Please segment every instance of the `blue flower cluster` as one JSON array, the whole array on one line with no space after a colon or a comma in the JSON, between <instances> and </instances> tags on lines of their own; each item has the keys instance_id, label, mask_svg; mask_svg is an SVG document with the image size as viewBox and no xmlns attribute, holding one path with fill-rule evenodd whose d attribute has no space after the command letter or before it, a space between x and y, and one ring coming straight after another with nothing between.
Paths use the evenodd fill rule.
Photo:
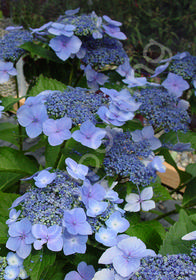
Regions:
<instances>
[{"instance_id":1,"label":"blue flower cluster","mask_svg":"<svg viewBox=\"0 0 196 280\"><path fill-rule=\"evenodd\" d=\"M9 227L8 233L9 238L6 244L7 248L17 253L20 258L25 259L31 253L32 247L32 243L35 250L40 250L45 243L49 250L57 252L63 250L65 255L70 255L76 253L86 253L86 244L89 235L95 234L95 240L100 243L106 246L113 246L117 243L118 237L118 233L122 233L128 229L129 223L123 216L124 210L118 208L118 204L123 202L115 191L104 188L100 183L91 184L89 180L85 178L86 170L75 170L75 168L82 168L70 159L67 162L69 165L68 171L73 175L70 176L64 171L57 170L52 173L47 170L40 171L27 179L34 179L35 186L30 187L24 195L18 198L13 202L7 223ZM74 180L76 175L82 176L84 180ZM20 205L21 209L18 211L14 208Z\"/></svg>"},{"instance_id":2,"label":"blue flower cluster","mask_svg":"<svg viewBox=\"0 0 196 280\"><path fill-rule=\"evenodd\" d=\"M0 257L0 279L3 279L4 272L7 265L6 257Z\"/></svg>"},{"instance_id":3,"label":"blue flower cluster","mask_svg":"<svg viewBox=\"0 0 196 280\"><path fill-rule=\"evenodd\" d=\"M107 36L103 36L103 38L98 40L96 40L92 37L86 38L83 42L82 46L86 51L84 58L82 58L83 63L88 64L95 68L101 69L109 67L109 69L113 66L118 66L124 63L127 58L127 55L123 47L122 43L118 40L114 38L111 38Z\"/></svg>"},{"instance_id":4,"label":"blue flower cluster","mask_svg":"<svg viewBox=\"0 0 196 280\"><path fill-rule=\"evenodd\" d=\"M130 279L133 280L152 280L150 279L157 280L172 280L177 279L182 280L180 279L187 280L196 279L196 265L194 264L189 256L185 254L179 254L177 255L168 255L166 256L158 255L154 257L149 256L141 260L141 265L139 271L134 274Z\"/></svg>"},{"instance_id":5,"label":"blue flower cluster","mask_svg":"<svg viewBox=\"0 0 196 280\"><path fill-rule=\"evenodd\" d=\"M196 243L194 244L193 244L191 248L191 252L190 256L191 256L194 262L196 262Z\"/></svg>"},{"instance_id":6,"label":"blue flower cluster","mask_svg":"<svg viewBox=\"0 0 196 280\"><path fill-rule=\"evenodd\" d=\"M188 126L190 122L190 118L187 111L186 107L182 106L182 103L179 98L175 96L170 93L164 88L160 86L156 87L151 86L141 90L140 92L135 92L133 96L137 101L142 103L139 109L140 112L148 121L155 129L164 129L166 133L172 130L176 131L180 130L185 132L188 130Z\"/></svg>"},{"instance_id":7,"label":"blue flower cluster","mask_svg":"<svg viewBox=\"0 0 196 280\"><path fill-rule=\"evenodd\" d=\"M69 87L63 92L55 91L47 96L45 104L47 109L48 117L56 119L66 116L71 117L73 124L80 124L87 120L91 120L95 125L96 121L95 114L99 107L106 103L107 103L107 98L100 94L96 94L95 91L90 90L83 88L76 87L76 88Z\"/></svg>"},{"instance_id":8,"label":"blue flower cluster","mask_svg":"<svg viewBox=\"0 0 196 280\"><path fill-rule=\"evenodd\" d=\"M76 28L74 31L75 35L80 37L83 36L90 36L96 29L96 20L92 18L91 14L88 15L85 14L81 15L75 16L77 15L63 17L63 19L61 16L57 22L67 25L70 24L75 26Z\"/></svg>"},{"instance_id":9,"label":"blue flower cluster","mask_svg":"<svg viewBox=\"0 0 196 280\"><path fill-rule=\"evenodd\" d=\"M43 188L37 188L31 187L28 191L22 206L22 210L21 217L26 217L33 225L40 222L45 225L50 226L56 224L62 226L63 213L65 209L70 209L75 206L76 208L80 203L78 199L79 195L79 184L75 180L71 180L69 176L65 173L58 171L55 179L52 183L47 185L47 188L41 189Z\"/></svg>"},{"instance_id":10,"label":"blue flower cluster","mask_svg":"<svg viewBox=\"0 0 196 280\"><path fill-rule=\"evenodd\" d=\"M169 66L169 71L181 76L185 79L190 80L191 80L196 78L196 56L191 56L188 52L187 55L181 59L177 59L173 60L172 61Z\"/></svg>"},{"instance_id":11,"label":"blue flower cluster","mask_svg":"<svg viewBox=\"0 0 196 280\"><path fill-rule=\"evenodd\" d=\"M56 225L62 226L62 222L64 211L79 207L84 207L84 200L85 204L89 198L87 199L83 193L84 191L88 193L88 188L90 187L90 183L84 185L81 193L81 183L73 179L64 172L62 171L56 171L57 176L53 181L44 188L38 188L32 187L28 190L22 203L22 209L21 218L27 218L32 224L41 223L47 226ZM114 211L114 203L108 201L104 211L99 215L88 215L87 220L91 225L93 232L98 230ZM97 184L91 192L91 196L93 196L93 192L98 192L106 194L101 187ZM82 192L83 202L81 200L81 194ZM95 189L97 186L97 190Z\"/></svg>"},{"instance_id":12,"label":"blue flower cluster","mask_svg":"<svg viewBox=\"0 0 196 280\"><path fill-rule=\"evenodd\" d=\"M129 180L138 185L144 185L142 186L149 185L156 177L156 170L150 164L150 158L153 157L153 153L149 146L151 146L147 139L139 142L134 142L132 139L131 132L127 131L128 132L122 132L116 133L113 139L113 144L111 148L106 153L104 161L104 166L107 176L113 176L117 174L124 177L124 176L129 177ZM149 159L149 164L145 164L145 159L148 162ZM107 147L107 142L105 142L105 143Z\"/></svg>"},{"instance_id":13,"label":"blue flower cluster","mask_svg":"<svg viewBox=\"0 0 196 280\"><path fill-rule=\"evenodd\" d=\"M29 31L20 29L22 30L13 30L6 34L4 36L1 40L0 38L0 49L1 51L0 56L0 60L3 60L15 62L20 58L21 54L22 56L25 52L25 50L20 48L19 46L26 42L32 41L33 37Z\"/></svg>"}]
</instances>

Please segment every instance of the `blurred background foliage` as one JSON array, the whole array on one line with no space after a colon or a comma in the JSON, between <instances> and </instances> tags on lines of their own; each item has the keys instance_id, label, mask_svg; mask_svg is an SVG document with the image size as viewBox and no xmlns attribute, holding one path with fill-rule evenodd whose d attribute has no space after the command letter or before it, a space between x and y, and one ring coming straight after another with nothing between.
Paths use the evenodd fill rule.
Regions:
<instances>
[{"instance_id":1,"label":"blurred background foliage","mask_svg":"<svg viewBox=\"0 0 196 280\"><path fill-rule=\"evenodd\" d=\"M103 0L29 0L1 0L1 10L4 17L11 17L13 22L19 25L35 28L40 26L48 21L57 19L59 15L63 14L65 10L81 7L80 13L88 13L94 10L99 16L106 14L112 18L123 23L122 31L127 35L128 39L125 43L125 47L134 63L142 56L143 50L148 43L152 39L162 44L170 49L174 55L176 52L189 51L192 55L196 55L196 38L195 34L196 26L196 1L184 0L179 0L175 1L167 0L158 1L154 0L111 0L109 1ZM149 56L155 58L159 56L160 47L153 46L148 48Z\"/></svg>"}]
</instances>

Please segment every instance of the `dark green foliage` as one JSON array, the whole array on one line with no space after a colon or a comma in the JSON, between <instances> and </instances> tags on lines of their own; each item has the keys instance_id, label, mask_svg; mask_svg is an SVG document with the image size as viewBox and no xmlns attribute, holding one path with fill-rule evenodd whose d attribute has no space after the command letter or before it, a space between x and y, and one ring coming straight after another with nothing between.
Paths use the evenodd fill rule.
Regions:
<instances>
[{"instance_id":1,"label":"dark green foliage","mask_svg":"<svg viewBox=\"0 0 196 280\"><path fill-rule=\"evenodd\" d=\"M194 55L196 51L194 44L194 38L196 22L196 1L182 1L184 0L172 1L167 0L156 2L158 1L138 0L113 0L109 1L99 0L89 1L83 0L79 1L45 0L31 0L27 1L23 0L12 1L11 9L10 13L16 23L21 24L25 26L38 27L45 22L52 20L56 20L59 15L64 14L64 10L80 7L82 13L90 13L93 9L100 16L105 14L116 20L123 22L123 32L125 32L128 38L127 44L127 48L132 50L137 58L151 38L166 46L174 52L188 50ZM149 49L149 56L159 57L160 53L160 48L154 47Z\"/></svg>"}]
</instances>

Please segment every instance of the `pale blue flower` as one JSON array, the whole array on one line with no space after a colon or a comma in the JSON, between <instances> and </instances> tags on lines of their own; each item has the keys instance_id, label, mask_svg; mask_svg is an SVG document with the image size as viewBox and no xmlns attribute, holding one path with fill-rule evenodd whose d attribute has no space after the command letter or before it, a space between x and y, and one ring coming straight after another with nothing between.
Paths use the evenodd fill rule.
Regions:
<instances>
[{"instance_id":1,"label":"pale blue flower","mask_svg":"<svg viewBox=\"0 0 196 280\"><path fill-rule=\"evenodd\" d=\"M68 24L66 25L61 23L57 23L55 22L54 24L53 22L48 30L48 32L54 35L63 35L67 37L70 37L74 35L74 34L73 30L74 31L76 27L74 25Z\"/></svg>"},{"instance_id":2,"label":"pale blue flower","mask_svg":"<svg viewBox=\"0 0 196 280\"><path fill-rule=\"evenodd\" d=\"M106 192L106 194L104 198L109 200L117 204L121 203L125 200L119 198L118 193L115 191L111 189L108 189Z\"/></svg>"},{"instance_id":3,"label":"pale blue flower","mask_svg":"<svg viewBox=\"0 0 196 280\"><path fill-rule=\"evenodd\" d=\"M11 209L18 206L19 204L25 200L28 195L28 193L25 193L21 196L20 196L17 198L16 199L12 204L10 208Z\"/></svg>"},{"instance_id":4,"label":"pale blue flower","mask_svg":"<svg viewBox=\"0 0 196 280\"><path fill-rule=\"evenodd\" d=\"M57 252L57 251L61 251L63 247L62 229L63 228L57 225L53 225L49 227L45 226L47 225L39 224L34 224L32 227L32 232L33 236L37 239L34 242L34 247L36 250L40 250L42 248L43 244L47 243L47 247L49 250Z\"/></svg>"},{"instance_id":5,"label":"pale blue flower","mask_svg":"<svg viewBox=\"0 0 196 280\"><path fill-rule=\"evenodd\" d=\"M25 279L29 277L27 274L27 273L23 266L18 267L20 268L20 271L19 276L21 279Z\"/></svg>"},{"instance_id":6,"label":"pale blue flower","mask_svg":"<svg viewBox=\"0 0 196 280\"><path fill-rule=\"evenodd\" d=\"M92 234L92 230L90 225L87 221L87 218L85 213L83 209L81 208L72 208L74 209L64 211L63 221L63 225L67 230L70 234L74 234L75 235L79 234L84 235L90 235Z\"/></svg>"},{"instance_id":7,"label":"pale blue flower","mask_svg":"<svg viewBox=\"0 0 196 280\"><path fill-rule=\"evenodd\" d=\"M85 73L87 81L87 83L89 87L95 89L93 90L97 90L99 89L99 85L104 85L104 83L108 81L109 78L105 75L102 73L97 72L94 70L92 68L89 64L85 69Z\"/></svg>"},{"instance_id":8,"label":"pale blue flower","mask_svg":"<svg viewBox=\"0 0 196 280\"><path fill-rule=\"evenodd\" d=\"M74 35L70 37L67 37L63 35L61 35L51 39L49 45L55 52L58 57L62 60L64 61L68 59L71 55L71 54L75 54L79 51L82 44L81 40L76 36Z\"/></svg>"},{"instance_id":9,"label":"pale blue flower","mask_svg":"<svg viewBox=\"0 0 196 280\"><path fill-rule=\"evenodd\" d=\"M180 99L176 107L176 108L184 110L188 110L189 106L190 106L189 102L183 99Z\"/></svg>"},{"instance_id":10,"label":"pale blue flower","mask_svg":"<svg viewBox=\"0 0 196 280\"><path fill-rule=\"evenodd\" d=\"M10 266L10 265L6 267L4 273L4 278L2 279L9 280L14 280L18 277L20 272L20 268L17 266Z\"/></svg>"},{"instance_id":11,"label":"pale blue flower","mask_svg":"<svg viewBox=\"0 0 196 280\"><path fill-rule=\"evenodd\" d=\"M12 62L5 62L0 60L0 84L7 82L9 79L10 74L12 76L18 75L17 74L17 72L15 68L14 67Z\"/></svg>"},{"instance_id":12,"label":"pale blue flower","mask_svg":"<svg viewBox=\"0 0 196 280\"><path fill-rule=\"evenodd\" d=\"M10 213L9 214L9 218L6 222L7 225L9 225L15 222L18 218L21 212L21 210L18 210L18 211L15 209L11 209Z\"/></svg>"},{"instance_id":13,"label":"pale blue flower","mask_svg":"<svg viewBox=\"0 0 196 280\"><path fill-rule=\"evenodd\" d=\"M182 77L173 73L169 73L166 80L163 81L161 85L169 91L169 92L177 97L180 97L183 93L183 91L189 89L190 86L189 85Z\"/></svg>"},{"instance_id":14,"label":"pale blue flower","mask_svg":"<svg viewBox=\"0 0 196 280\"><path fill-rule=\"evenodd\" d=\"M51 21L47 23L38 28L32 29L31 27L30 29L32 34L34 34L34 33L38 35L46 35L47 33L47 29L51 26L53 22Z\"/></svg>"},{"instance_id":15,"label":"pale blue flower","mask_svg":"<svg viewBox=\"0 0 196 280\"><path fill-rule=\"evenodd\" d=\"M34 106L28 110L21 110L18 112L17 113L17 118L20 125L26 128L26 132L27 134L30 138L34 138L38 136L42 133L43 129L43 124L48 118L48 117L45 105L39 104L41 105Z\"/></svg>"},{"instance_id":16,"label":"pale blue flower","mask_svg":"<svg viewBox=\"0 0 196 280\"><path fill-rule=\"evenodd\" d=\"M117 73L124 77L126 77L130 76L132 72L132 68L129 62L129 61L128 57L123 64L119 65L117 69L116 70Z\"/></svg>"},{"instance_id":17,"label":"pale blue flower","mask_svg":"<svg viewBox=\"0 0 196 280\"><path fill-rule=\"evenodd\" d=\"M126 76L126 78L122 80L125 83L129 85L126 85L130 88L135 87L141 87L147 84L147 79L144 77L135 77L134 74L134 70L132 69L130 73L130 75Z\"/></svg>"},{"instance_id":18,"label":"pale blue flower","mask_svg":"<svg viewBox=\"0 0 196 280\"><path fill-rule=\"evenodd\" d=\"M48 184L52 183L52 182L56 177L56 173L50 173L50 172L46 170L43 170L39 172L38 175L33 177L33 178L35 181L35 185L39 188L45 188Z\"/></svg>"},{"instance_id":19,"label":"pale blue flower","mask_svg":"<svg viewBox=\"0 0 196 280\"><path fill-rule=\"evenodd\" d=\"M91 18L95 21L96 25L96 29L93 31L92 36L95 39L99 39L103 38L102 22L102 18L97 16L95 12L93 11L91 15Z\"/></svg>"},{"instance_id":20,"label":"pale blue flower","mask_svg":"<svg viewBox=\"0 0 196 280\"><path fill-rule=\"evenodd\" d=\"M110 215L109 219L105 222L108 228L109 228L115 232L117 233L121 233L126 231L129 227L130 225L127 219L124 218L119 211L116 211Z\"/></svg>"},{"instance_id":21,"label":"pale blue flower","mask_svg":"<svg viewBox=\"0 0 196 280\"><path fill-rule=\"evenodd\" d=\"M136 237L127 237L118 242L117 245L110 248L105 251L102 255L99 260L99 263L104 264L113 264L113 266L116 271L119 275L123 277L127 277L138 270L140 265L140 259L149 255L151 256L155 256L156 255L154 251L146 248L145 244L139 239Z\"/></svg>"},{"instance_id":22,"label":"pale blue flower","mask_svg":"<svg viewBox=\"0 0 196 280\"><path fill-rule=\"evenodd\" d=\"M166 167L163 165L164 159L162 156L155 156L152 161L149 162L148 167L152 167L156 170L161 173L164 173L166 171Z\"/></svg>"},{"instance_id":23,"label":"pale blue flower","mask_svg":"<svg viewBox=\"0 0 196 280\"><path fill-rule=\"evenodd\" d=\"M166 63L166 64L158 66L159 67L155 68L155 73L152 75L151 76L152 78L157 76L161 73L169 66L169 62Z\"/></svg>"},{"instance_id":24,"label":"pale blue flower","mask_svg":"<svg viewBox=\"0 0 196 280\"><path fill-rule=\"evenodd\" d=\"M72 121L71 118L66 117L62 117L64 118L53 120L55 119L47 119L43 124L43 133L48 136L48 141L51 146L56 146L61 144L65 141L63 140L67 140L71 138L71 134L70 130L72 125Z\"/></svg>"},{"instance_id":25,"label":"pale blue flower","mask_svg":"<svg viewBox=\"0 0 196 280\"><path fill-rule=\"evenodd\" d=\"M104 245L109 247L114 246L116 245L117 241L117 232L116 232L109 228L102 227L95 233L95 237L96 241Z\"/></svg>"},{"instance_id":26,"label":"pale blue flower","mask_svg":"<svg viewBox=\"0 0 196 280\"><path fill-rule=\"evenodd\" d=\"M141 209L144 211L148 211L154 208L155 208L155 202L152 200L151 199L153 196L153 188L151 187L146 187L148 188L144 188L140 194L131 193L127 195L125 199L127 203L124 208L124 210L131 212L137 212L141 210Z\"/></svg>"},{"instance_id":27,"label":"pale blue flower","mask_svg":"<svg viewBox=\"0 0 196 280\"><path fill-rule=\"evenodd\" d=\"M78 163L76 162L72 159L71 158L67 158L65 161L65 162L67 165L66 169L69 174L70 175L77 180L79 179L84 180L85 180L85 177L88 173L88 167L84 165L80 164L76 164Z\"/></svg>"},{"instance_id":28,"label":"pale blue flower","mask_svg":"<svg viewBox=\"0 0 196 280\"><path fill-rule=\"evenodd\" d=\"M23 29L23 26L9 26L5 28L6 31L10 31Z\"/></svg>"},{"instance_id":29,"label":"pale blue flower","mask_svg":"<svg viewBox=\"0 0 196 280\"><path fill-rule=\"evenodd\" d=\"M118 27L122 25L122 23L115 20L112 20L109 16L105 15L104 14L103 18L109 25L114 26L118 26Z\"/></svg>"},{"instance_id":30,"label":"pale blue flower","mask_svg":"<svg viewBox=\"0 0 196 280\"><path fill-rule=\"evenodd\" d=\"M6 244L6 247L11 250L14 251L16 251L17 255L21 258L24 259L28 257L31 251L32 247L31 245L34 241L35 240L31 232L32 225L28 219L25 218L20 221L12 224L11 224L8 231L9 236L10 236Z\"/></svg>"},{"instance_id":31,"label":"pale blue flower","mask_svg":"<svg viewBox=\"0 0 196 280\"><path fill-rule=\"evenodd\" d=\"M108 268L103 268L105 269L102 269L96 272L93 278L91 279L94 280L115 280L117 279L113 277L115 277L114 274L114 270L112 270Z\"/></svg>"},{"instance_id":32,"label":"pale blue flower","mask_svg":"<svg viewBox=\"0 0 196 280\"><path fill-rule=\"evenodd\" d=\"M89 203L91 199L98 201L102 201L104 198L106 194L104 187L97 183L96 183L92 185L89 180L85 180L83 185L81 189L81 198L83 203L88 207Z\"/></svg>"},{"instance_id":33,"label":"pale blue flower","mask_svg":"<svg viewBox=\"0 0 196 280\"><path fill-rule=\"evenodd\" d=\"M184 58L185 57L190 55L189 52L183 52L181 53L177 53L176 55L172 56L167 59L164 59L160 61L160 63L167 62L173 60L180 60Z\"/></svg>"},{"instance_id":34,"label":"pale blue flower","mask_svg":"<svg viewBox=\"0 0 196 280\"><path fill-rule=\"evenodd\" d=\"M184 240L196 240L196 231L193 231L185 235L180 239Z\"/></svg>"},{"instance_id":35,"label":"pale blue flower","mask_svg":"<svg viewBox=\"0 0 196 280\"><path fill-rule=\"evenodd\" d=\"M152 150L155 150L161 147L162 145L160 140L154 136L154 130L152 126L147 126L140 130L136 130L132 132L131 133L132 138L135 143L140 142L144 140L147 140L150 145L150 147L148 147Z\"/></svg>"},{"instance_id":36,"label":"pale blue flower","mask_svg":"<svg viewBox=\"0 0 196 280\"><path fill-rule=\"evenodd\" d=\"M102 140L106 134L106 131L103 129L96 127L95 126L90 120L87 120L87 121L81 124L80 129L73 132L72 136L75 140L79 142L83 145L93 149L97 149L102 143Z\"/></svg>"},{"instance_id":37,"label":"pale blue flower","mask_svg":"<svg viewBox=\"0 0 196 280\"><path fill-rule=\"evenodd\" d=\"M114 39L125 40L127 39L126 35L122 32L121 32L119 27L110 25L107 25L103 24L103 26L105 33L111 37L116 38Z\"/></svg>"},{"instance_id":38,"label":"pale blue flower","mask_svg":"<svg viewBox=\"0 0 196 280\"><path fill-rule=\"evenodd\" d=\"M108 205L108 203L106 202L98 201L94 199L90 199L88 204L87 211L87 216L91 217L95 217L101 214L107 209Z\"/></svg>"},{"instance_id":39,"label":"pale blue flower","mask_svg":"<svg viewBox=\"0 0 196 280\"><path fill-rule=\"evenodd\" d=\"M84 254L86 251L86 243L88 239L88 235L82 235L78 234L76 235L70 234L65 228L63 236L63 251L66 256L69 255L77 253Z\"/></svg>"},{"instance_id":40,"label":"pale blue flower","mask_svg":"<svg viewBox=\"0 0 196 280\"><path fill-rule=\"evenodd\" d=\"M76 57L79 59L81 59L85 57L86 53L86 48L85 48L81 46L81 47L77 53L76 52ZM83 70L86 68L84 67L85 68L81 67L85 65L81 65L80 67L82 71Z\"/></svg>"},{"instance_id":41,"label":"pale blue flower","mask_svg":"<svg viewBox=\"0 0 196 280\"><path fill-rule=\"evenodd\" d=\"M172 144L170 145L166 145L167 148L173 151L180 152L189 151L193 152L194 150L195 149L191 148L191 143L183 143L179 142L173 145Z\"/></svg>"},{"instance_id":42,"label":"pale blue flower","mask_svg":"<svg viewBox=\"0 0 196 280\"><path fill-rule=\"evenodd\" d=\"M109 90L105 88L100 88L105 94L110 96L112 104L116 106L118 109L118 110L127 112L133 112L139 109L141 103L135 101L135 100L127 89L123 89L119 92L115 90Z\"/></svg>"},{"instance_id":43,"label":"pale blue flower","mask_svg":"<svg viewBox=\"0 0 196 280\"><path fill-rule=\"evenodd\" d=\"M84 262L80 262L77 267L78 272L74 271L69 272L65 277L64 280L92 280L93 277L95 273L94 267L91 265L87 265L86 262L82 261Z\"/></svg>"},{"instance_id":44,"label":"pale blue flower","mask_svg":"<svg viewBox=\"0 0 196 280\"><path fill-rule=\"evenodd\" d=\"M71 10L69 10L65 11L65 15L68 16L72 16L79 12L80 8L79 6L78 8Z\"/></svg>"},{"instance_id":45,"label":"pale blue flower","mask_svg":"<svg viewBox=\"0 0 196 280\"><path fill-rule=\"evenodd\" d=\"M124 125L126 121L131 120L134 118L134 113L130 111L126 111L120 110L112 103L111 103L108 108L105 106L101 106L97 112L97 113L102 120L107 123L110 124L110 123L116 126L120 126Z\"/></svg>"},{"instance_id":46,"label":"pale blue flower","mask_svg":"<svg viewBox=\"0 0 196 280\"><path fill-rule=\"evenodd\" d=\"M104 14L103 18L106 22L106 24L103 24L103 26L105 33L111 37L121 40L123 40L127 39L126 35L120 31L119 25L120 27L122 24L122 23L111 19L111 18L105 15Z\"/></svg>"},{"instance_id":47,"label":"pale blue flower","mask_svg":"<svg viewBox=\"0 0 196 280\"><path fill-rule=\"evenodd\" d=\"M18 266L18 267L22 265L23 261L23 259L19 257L16 253L10 252L9 252L6 257L6 258L8 265L13 266Z\"/></svg>"}]
</instances>

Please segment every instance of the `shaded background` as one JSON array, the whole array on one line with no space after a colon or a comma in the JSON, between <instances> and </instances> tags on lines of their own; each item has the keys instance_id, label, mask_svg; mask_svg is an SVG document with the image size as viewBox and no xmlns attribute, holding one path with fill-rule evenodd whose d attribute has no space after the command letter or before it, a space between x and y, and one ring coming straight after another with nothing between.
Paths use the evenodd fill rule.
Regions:
<instances>
[{"instance_id":1,"label":"shaded background","mask_svg":"<svg viewBox=\"0 0 196 280\"><path fill-rule=\"evenodd\" d=\"M4 17L11 17L14 23L28 27L36 28L49 21L57 19L59 15L63 14L65 10L80 7L80 13L88 13L94 10L98 16L106 14L112 18L123 23L122 31L127 35L128 39L124 45L129 54L134 60L142 54L144 48L151 38L171 49L173 54L177 52L188 51L193 55L196 55L196 38L195 34L196 26L196 1L184 0L173 1L169 0L155 1L157 0L112 0L108 1L104 0L69 0L71 1L53 0L1 0L1 10ZM160 48L152 47L150 56L155 57L159 55Z\"/></svg>"}]
</instances>

